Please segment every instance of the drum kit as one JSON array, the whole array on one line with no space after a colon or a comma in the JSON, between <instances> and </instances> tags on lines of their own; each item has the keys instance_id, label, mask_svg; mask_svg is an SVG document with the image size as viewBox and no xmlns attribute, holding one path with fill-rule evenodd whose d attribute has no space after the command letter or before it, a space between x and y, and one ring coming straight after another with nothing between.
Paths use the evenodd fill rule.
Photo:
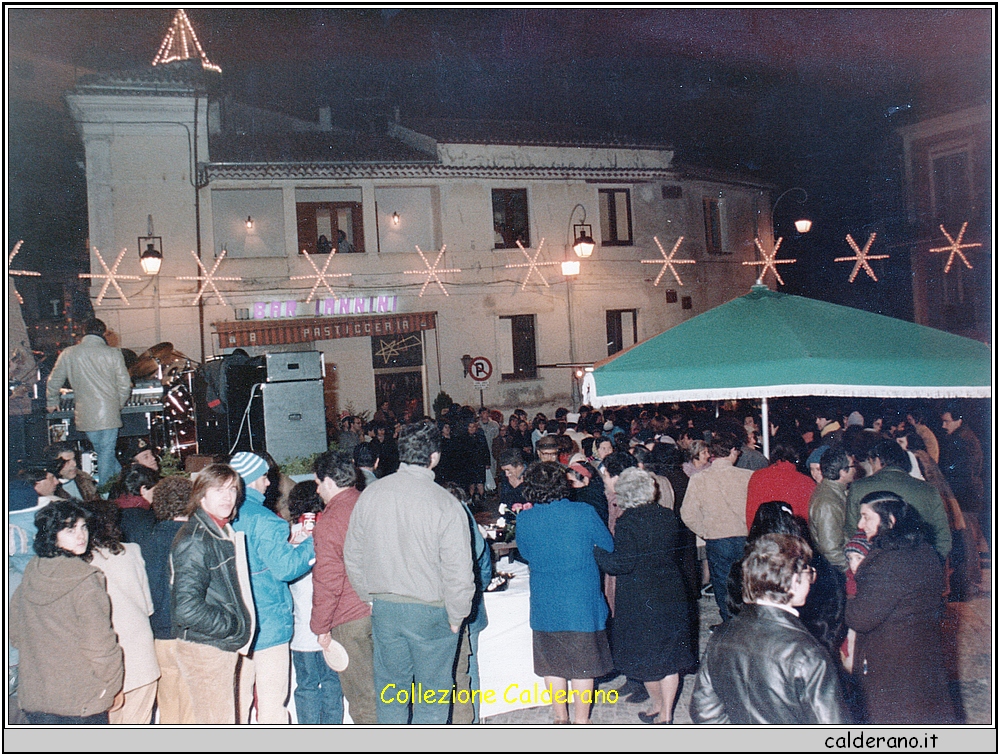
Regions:
<instances>
[{"instance_id":1,"label":"drum kit","mask_svg":"<svg viewBox=\"0 0 1000 756\"><path fill-rule=\"evenodd\" d=\"M137 384L141 381L161 381L163 388L163 411L165 448L179 458L198 451L194 378L201 365L173 347L171 342L162 342L148 349L138 356L128 350L124 350L129 375Z\"/></svg>"}]
</instances>

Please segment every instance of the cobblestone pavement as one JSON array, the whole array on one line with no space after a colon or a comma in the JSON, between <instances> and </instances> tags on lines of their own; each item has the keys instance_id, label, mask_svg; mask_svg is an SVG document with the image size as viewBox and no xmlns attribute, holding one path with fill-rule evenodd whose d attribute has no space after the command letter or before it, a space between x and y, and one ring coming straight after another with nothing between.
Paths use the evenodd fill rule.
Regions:
<instances>
[{"instance_id":1,"label":"cobblestone pavement","mask_svg":"<svg viewBox=\"0 0 1000 756\"><path fill-rule=\"evenodd\" d=\"M954 686L958 688L967 724L990 724L992 713L992 640L993 636L991 595L986 593L964 603L949 603L943 627L948 667ZM647 707L647 703L631 703L620 698L618 702L597 704L592 711L592 721L596 724L642 724L636 715ZM548 724L553 720L550 707L542 706L505 713L484 719L484 724L501 725ZM713 598L701 598L698 603L700 622L699 652L703 651L710 635L708 627L720 621L718 609ZM673 719L676 724L691 724L689 709L694 675L683 676ZM617 689L625 683L624 675L598 686L604 690ZM983 585L991 585L990 573L984 572Z\"/></svg>"}]
</instances>

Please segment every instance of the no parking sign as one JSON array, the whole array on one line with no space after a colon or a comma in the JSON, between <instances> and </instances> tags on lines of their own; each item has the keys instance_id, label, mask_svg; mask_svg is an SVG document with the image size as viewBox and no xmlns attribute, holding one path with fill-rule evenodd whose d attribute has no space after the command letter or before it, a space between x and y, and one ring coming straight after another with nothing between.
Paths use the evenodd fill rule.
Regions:
<instances>
[{"instance_id":1,"label":"no parking sign","mask_svg":"<svg viewBox=\"0 0 1000 756\"><path fill-rule=\"evenodd\" d=\"M486 357L478 356L473 359L469 367L469 374L475 382L486 382L491 376L493 371L493 367L490 361Z\"/></svg>"}]
</instances>

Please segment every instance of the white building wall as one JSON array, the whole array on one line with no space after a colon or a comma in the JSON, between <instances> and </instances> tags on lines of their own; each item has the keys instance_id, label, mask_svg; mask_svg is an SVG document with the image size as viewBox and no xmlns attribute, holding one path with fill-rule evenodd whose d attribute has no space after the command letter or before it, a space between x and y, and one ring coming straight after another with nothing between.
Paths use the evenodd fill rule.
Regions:
<instances>
[{"instance_id":1,"label":"white building wall","mask_svg":"<svg viewBox=\"0 0 1000 756\"><path fill-rule=\"evenodd\" d=\"M329 273L351 273L350 277L329 279L336 294L399 296L399 312L436 312L438 330L425 333L424 399L427 410L440 388L461 403L477 404L480 395L473 382L462 375L461 355L486 356L495 367L483 398L489 406L551 409L572 403L574 379L570 368L540 368L536 380L501 381L501 359L508 351L500 316L534 314L538 364L590 363L607 357L606 311L635 309L639 341L749 290L756 270L740 263L753 258L757 187L688 178L670 173L671 151L464 145L438 145L443 164L500 166L529 168L544 166L617 167L624 178L632 169L665 171L660 178L601 183L575 178L437 178L340 180L272 178L259 180L216 179L200 191L201 245L204 264L210 270L224 246L231 251L216 273L243 280L217 283L225 304L209 289L204 299L206 355L221 349L212 335L212 323L235 320L257 302L276 300L305 302L316 279L292 280L292 276L316 275L298 251L295 198L323 192L361 194L366 253L330 259ZM140 351L165 340L193 359L200 358L199 309L193 302L199 282L176 280L175 276L200 274L190 251L198 247L187 127L193 132L194 98L114 98L74 95L71 100L86 146L91 238L114 249L129 246L121 271L139 273L136 237L146 233L146 216L152 212L166 255L159 281L160 330L156 332L153 288L147 280L122 283L131 306L111 296L96 310L121 336L121 345ZM540 263L572 259L570 215L581 204L598 244L592 258L583 261L580 275L568 283L557 264L539 269L550 285L541 284L536 274L522 287L528 269L504 267L527 262L520 249L494 249L492 194L494 187L527 189L532 257L544 237ZM370 339L352 338L313 342L338 369L339 408L373 409L375 401ZM630 189L633 245L604 247L597 194L601 187ZM702 201L705 196L722 197L725 255L707 255ZM652 284L661 267L639 262L660 257L654 235L668 253L679 235L686 237L676 256L698 264L677 266L683 286L667 272L658 287ZM442 243L448 248L439 266L462 271L440 275L448 296L433 283L419 296L426 277L403 272L425 269L413 246L418 243L433 264ZM662 185L681 185L681 198L663 199ZM666 289L677 291L677 303L666 302ZM245 229L247 214L254 218L254 230ZM390 225L393 212L400 214L400 226ZM321 285L312 298L330 296ZM691 310L681 304L690 295ZM583 220L577 209L572 222ZM198 151L204 161L207 144Z\"/></svg>"}]
</instances>

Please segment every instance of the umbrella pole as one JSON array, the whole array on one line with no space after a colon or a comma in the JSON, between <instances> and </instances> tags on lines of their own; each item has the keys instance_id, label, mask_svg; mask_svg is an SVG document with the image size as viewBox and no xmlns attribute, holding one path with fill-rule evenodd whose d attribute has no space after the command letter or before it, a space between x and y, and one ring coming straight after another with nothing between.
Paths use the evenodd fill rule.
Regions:
<instances>
[{"instance_id":1,"label":"umbrella pole","mask_svg":"<svg viewBox=\"0 0 1000 756\"><path fill-rule=\"evenodd\" d=\"M764 456L770 459L770 440L768 399L763 396L761 409L762 421L762 443Z\"/></svg>"}]
</instances>

